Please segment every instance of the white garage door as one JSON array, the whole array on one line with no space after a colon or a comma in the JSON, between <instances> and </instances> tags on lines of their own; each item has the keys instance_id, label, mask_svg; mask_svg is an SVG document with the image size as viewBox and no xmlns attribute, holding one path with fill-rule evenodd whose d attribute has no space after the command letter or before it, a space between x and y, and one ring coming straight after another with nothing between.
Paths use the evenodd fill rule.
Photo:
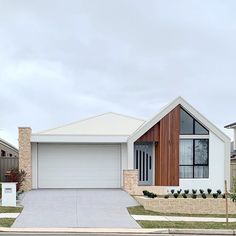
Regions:
<instances>
[{"instance_id":1,"label":"white garage door","mask_svg":"<svg viewBox=\"0 0 236 236\"><path fill-rule=\"evenodd\" d=\"M120 188L120 149L120 145L89 145L67 144L38 144L38 187L41 188Z\"/></svg>"}]
</instances>

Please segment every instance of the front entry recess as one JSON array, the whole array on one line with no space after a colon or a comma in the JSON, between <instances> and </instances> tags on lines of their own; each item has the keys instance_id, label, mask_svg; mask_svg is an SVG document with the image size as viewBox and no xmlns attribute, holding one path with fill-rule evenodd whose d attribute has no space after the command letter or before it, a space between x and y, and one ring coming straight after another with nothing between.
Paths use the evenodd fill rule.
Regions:
<instances>
[{"instance_id":1,"label":"front entry recess","mask_svg":"<svg viewBox=\"0 0 236 236\"><path fill-rule=\"evenodd\" d=\"M139 175L139 185L152 185L153 181L153 143L137 143L139 144L135 144L135 149L134 147L135 153L134 152L135 159L134 157L135 163L135 167L138 171Z\"/></svg>"}]
</instances>

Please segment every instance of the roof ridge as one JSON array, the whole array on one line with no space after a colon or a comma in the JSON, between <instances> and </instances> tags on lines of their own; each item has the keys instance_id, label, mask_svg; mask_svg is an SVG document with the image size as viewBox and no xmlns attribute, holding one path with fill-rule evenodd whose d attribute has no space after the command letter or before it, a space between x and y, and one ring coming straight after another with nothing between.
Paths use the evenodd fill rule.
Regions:
<instances>
[{"instance_id":1,"label":"roof ridge","mask_svg":"<svg viewBox=\"0 0 236 236\"><path fill-rule=\"evenodd\" d=\"M113 114L123 117L125 117L137 120L137 121L141 121L145 122L146 121L141 119L135 118L130 116L117 113L113 112L104 112L106 113L97 114L99 115L92 116L82 119L72 122L62 125L58 126L57 127L45 130L35 133L36 134L42 134L46 132L48 132L61 128L69 126L77 123L82 122L93 119L98 117L103 116L107 114Z\"/></svg>"}]
</instances>

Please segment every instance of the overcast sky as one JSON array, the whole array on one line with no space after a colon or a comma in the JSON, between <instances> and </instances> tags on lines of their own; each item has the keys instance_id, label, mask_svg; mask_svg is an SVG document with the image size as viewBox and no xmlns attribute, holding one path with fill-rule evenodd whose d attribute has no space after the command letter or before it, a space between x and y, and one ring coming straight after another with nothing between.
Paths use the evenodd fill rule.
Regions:
<instances>
[{"instance_id":1,"label":"overcast sky","mask_svg":"<svg viewBox=\"0 0 236 236\"><path fill-rule=\"evenodd\" d=\"M140 1L136 0L112 1L44 0L0 0L0 136L17 145L17 126L31 126L34 132L50 128L97 114L112 111L146 119L150 118L163 106L179 96L184 98L210 120L232 137L232 131L223 129L224 125L236 121L236 1L232 0L213 1L201 0L191 1L171 0Z\"/></svg>"}]
</instances>

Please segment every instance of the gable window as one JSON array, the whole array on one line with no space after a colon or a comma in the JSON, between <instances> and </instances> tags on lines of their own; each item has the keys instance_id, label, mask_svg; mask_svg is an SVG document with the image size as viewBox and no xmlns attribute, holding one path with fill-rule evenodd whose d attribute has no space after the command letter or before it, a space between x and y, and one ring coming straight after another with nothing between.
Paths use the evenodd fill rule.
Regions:
<instances>
[{"instance_id":1,"label":"gable window","mask_svg":"<svg viewBox=\"0 0 236 236\"><path fill-rule=\"evenodd\" d=\"M208 137L209 131L193 117L183 109L181 107L180 120L180 132L181 136L180 143L180 151L179 172L180 178L209 178L209 141Z\"/></svg>"},{"instance_id":2,"label":"gable window","mask_svg":"<svg viewBox=\"0 0 236 236\"><path fill-rule=\"evenodd\" d=\"M195 135L193 134L200 135L207 135L209 134L208 130L195 119L183 109L181 107L180 116L180 134L183 135Z\"/></svg>"}]
</instances>

